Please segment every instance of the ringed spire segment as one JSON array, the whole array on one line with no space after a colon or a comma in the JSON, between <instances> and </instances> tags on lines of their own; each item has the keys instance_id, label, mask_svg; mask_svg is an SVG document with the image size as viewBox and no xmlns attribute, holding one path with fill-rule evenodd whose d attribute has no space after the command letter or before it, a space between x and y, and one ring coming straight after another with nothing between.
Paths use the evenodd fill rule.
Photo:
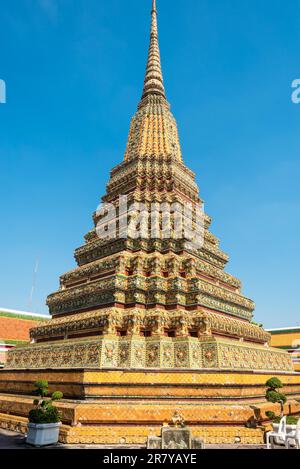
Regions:
<instances>
[{"instance_id":1,"label":"ringed spire segment","mask_svg":"<svg viewBox=\"0 0 300 469\"><path fill-rule=\"evenodd\" d=\"M163 80L158 37L157 15L156 0L152 0L151 23L150 41L146 71L143 90L142 99L150 95L158 95L166 98Z\"/></svg>"}]
</instances>

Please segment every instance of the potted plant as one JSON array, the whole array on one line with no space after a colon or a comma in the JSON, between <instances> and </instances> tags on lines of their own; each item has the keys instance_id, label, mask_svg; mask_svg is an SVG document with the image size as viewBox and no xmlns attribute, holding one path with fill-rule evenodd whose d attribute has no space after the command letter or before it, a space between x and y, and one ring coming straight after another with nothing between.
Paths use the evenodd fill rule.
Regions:
<instances>
[{"instance_id":1,"label":"potted plant","mask_svg":"<svg viewBox=\"0 0 300 469\"><path fill-rule=\"evenodd\" d=\"M277 378L274 377L268 380L266 384L267 387L266 398L267 401L273 403L279 403L281 406L281 412L280 416L276 416L275 412L269 411L266 412L266 416L272 421L273 430L278 432L280 422L284 414L284 405L287 401L287 397L279 391L283 386L282 382ZM287 425L286 429L287 433L295 432L298 422L298 418L291 416L287 416ZM275 441L276 444L281 444L285 443L279 438L276 438Z\"/></svg>"},{"instance_id":2,"label":"potted plant","mask_svg":"<svg viewBox=\"0 0 300 469\"><path fill-rule=\"evenodd\" d=\"M36 389L34 393L40 397L33 401L34 407L29 413L28 432L26 442L29 444L36 446L42 446L55 444L58 442L60 426L61 426L61 415L58 409L53 405L54 401L60 400L63 396L62 392L57 391L52 394L50 398L46 398L49 394L48 385L48 381L37 381L34 385Z\"/></svg>"}]
</instances>

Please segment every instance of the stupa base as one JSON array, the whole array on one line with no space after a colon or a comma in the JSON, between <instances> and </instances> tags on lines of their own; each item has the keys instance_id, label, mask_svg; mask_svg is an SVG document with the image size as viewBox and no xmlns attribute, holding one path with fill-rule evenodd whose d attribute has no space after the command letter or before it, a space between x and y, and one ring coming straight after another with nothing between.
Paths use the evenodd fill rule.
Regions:
<instances>
[{"instance_id":1,"label":"stupa base","mask_svg":"<svg viewBox=\"0 0 300 469\"><path fill-rule=\"evenodd\" d=\"M192 430L195 437L203 437L207 444L231 444L235 443L250 444L263 444L265 427L269 422L265 414L267 410L272 410L279 414L280 406L266 403L264 399L266 381L275 374L264 372L238 372L214 370L197 371L181 370L163 371L87 370L83 369L59 370L2 370L0 374L0 426L25 433L26 431L27 414L32 407L32 392L34 380L44 379L49 382L50 390L61 390L66 398L57 404L62 413L63 424L60 435L60 442L72 444L145 445L148 435L159 435L161 425L165 422L170 422L175 410L179 410ZM284 391L289 398L285 411L289 414L300 415L300 373L275 373L284 382Z\"/></svg>"},{"instance_id":2,"label":"stupa base","mask_svg":"<svg viewBox=\"0 0 300 469\"><path fill-rule=\"evenodd\" d=\"M79 427L73 427L69 425L62 425L60 431L59 442L65 444L110 445L116 446L119 445L130 447L134 445L146 446L148 435L159 436L160 434L161 425L154 426L138 424L134 425L111 425L87 425ZM229 425L219 426L213 425L207 426L196 426L190 425L194 436L204 438L205 444L245 444L260 445L264 443L264 428L250 429L240 425ZM27 432L27 419L23 417L4 414L0 414L0 428L24 434L24 436Z\"/></svg>"}]
</instances>

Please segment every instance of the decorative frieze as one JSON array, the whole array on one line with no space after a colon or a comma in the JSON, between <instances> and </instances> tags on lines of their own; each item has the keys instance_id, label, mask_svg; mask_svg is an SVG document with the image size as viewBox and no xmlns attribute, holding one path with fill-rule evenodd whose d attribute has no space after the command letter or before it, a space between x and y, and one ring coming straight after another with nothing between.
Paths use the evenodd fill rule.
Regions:
<instances>
[{"instance_id":1,"label":"decorative frieze","mask_svg":"<svg viewBox=\"0 0 300 469\"><path fill-rule=\"evenodd\" d=\"M71 368L103 368L112 369L116 368L145 369L196 369L260 370L277 372L282 371L293 371L293 366L289 356L286 352L275 349L222 339L212 336L202 336L198 338L185 336L171 337L156 335L149 337L134 336L123 337L111 334L92 340L62 341L57 343L37 344L26 347L16 348L8 353L7 369Z\"/></svg>"},{"instance_id":2,"label":"decorative frieze","mask_svg":"<svg viewBox=\"0 0 300 469\"><path fill-rule=\"evenodd\" d=\"M141 258L136 258L134 270L141 274L130 276L118 274L65 289L64 288L48 297L47 301L51 314L61 314L97 306L119 302L127 304L137 303L170 305L193 306L207 306L246 319L251 319L254 308L254 303L241 295L224 288L198 278L185 279L181 277L165 278L158 276L145 277L143 274L144 264ZM176 263L173 259L173 269Z\"/></svg>"},{"instance_id":3,"label":"decorative frieze","mask_svg":"<svg viewBox=\"0 0 300 469\"><path fill-rule=\"evenodd\" d=\"M246 340L261 343L268 343L270 340L270 334L266 332L261 328L253 324L217 313L196 311L172 310L168 311L159 309L144 309L134 308L127 310L121 310L117 308L106 308L101 310L96 310L91 312L81 313L63 317L55 318L42 324L38 327L31 329L30 333L32 340L38 340L47 337L50 339L54 337L67 337L81 332L92 333L96 331L101 335L122 330L128 335L139 335L144 331L148 331L153 335L165 336L163 334L172 332L177 336L187 335L194 331L200 336L215 333L221 334L226 336L242 338Z\"/></svg>"}]
</instances>

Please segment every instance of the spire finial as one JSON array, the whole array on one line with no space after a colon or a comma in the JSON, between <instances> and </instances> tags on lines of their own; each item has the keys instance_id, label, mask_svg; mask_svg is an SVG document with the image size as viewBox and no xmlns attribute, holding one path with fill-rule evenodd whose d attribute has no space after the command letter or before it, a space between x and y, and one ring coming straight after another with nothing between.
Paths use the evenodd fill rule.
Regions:
<instances>
[{"instance_id":1,"label":"spire finial","mask_svg":"<svg viewBox=\"0 0 300 469\"><path fill-rule=\"evenodd\" d=\"M145 78L142 99L149 95L159 95L165 98L165 93L161 65L158 38L157 17L156 0L152 0L152 9L151 14L152 18L151 23L150 46L149 47L148 59Z\"/></svg>"}]
</instances>

